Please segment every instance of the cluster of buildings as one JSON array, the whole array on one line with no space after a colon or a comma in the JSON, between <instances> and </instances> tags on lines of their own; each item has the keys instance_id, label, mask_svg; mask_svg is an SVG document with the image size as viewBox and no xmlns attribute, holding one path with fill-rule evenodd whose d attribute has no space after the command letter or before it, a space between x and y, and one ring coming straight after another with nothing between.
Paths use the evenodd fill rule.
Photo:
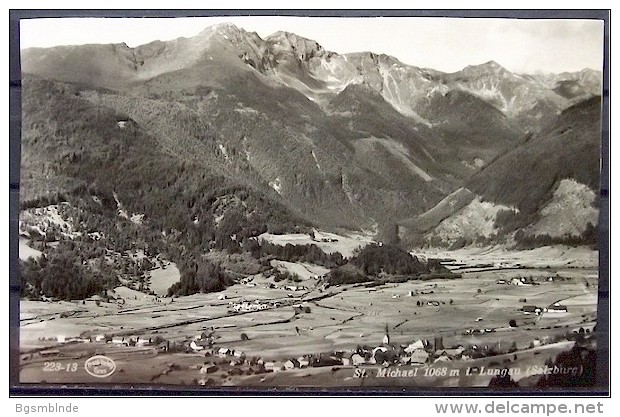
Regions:
<instances>
[{"instance_id":1,"label":"cluster of buildings","mask_svg":"<svg viewBox=\"0 0 620 417\"><path fill-rule=\"evenodd\" d=\"M56 342L60 344L79 343L92 343L111 344L119 346L136 346L140 347L145 346L150 346L154 345L154 341L152 337L136 336L111 336L103 334L98 334L98 335L87 337L67 337L64 335L58 335L56 338Z\"/></svg>"},{"instance_id":2,"label":"cluster of buildings","mask_svg":"<svg viewBox=\"0 0 620 417\"><path fill-rule=\"evenodd\" d=\"M238 303L229 302L229 307L235 312L249 312L263 310L270 308L275 306L274 302L263 302L259 300L255 300L252 304L252 302L243 301Z\"/></svg>"},{"instance_id":3,"label":"cluster of buildings","mask_svg":"<svg viewBox=\"0 0 620 417\"><path fill-rule=\"evenodd\" d=\"M501 285L506 285L525 286L538 285L540 284L532 279L534 278L520 277L515 277L509 280L501 279L500 279L496 281L496 284Z\"/></svg>"},{"instance_id":4,"label":"cluster of buildings","mask_svg":"<svg viewBox=\"0 0 620 417\"><path fill-rule=\"evenodd\" d=\"M521 310L524 314L529 315L540 315L543 313L568 313L568 307L559 303L555 303L548 307L540 307L533 305L524 305Z\"/></svg>"}]
</instances>

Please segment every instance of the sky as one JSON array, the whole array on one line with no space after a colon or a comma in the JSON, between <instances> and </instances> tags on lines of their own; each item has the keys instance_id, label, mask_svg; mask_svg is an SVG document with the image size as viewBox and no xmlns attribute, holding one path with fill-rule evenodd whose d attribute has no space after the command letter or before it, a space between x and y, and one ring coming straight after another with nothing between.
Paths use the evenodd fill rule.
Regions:
<instances>
[{"instance_id":1,"label":"sky","mask_svg":"<svg viewBox=\"0 0 620 417\"><path fill-rule=\"evenodd\" d=\"M474 65L494 60L512 72L525 73L576 71L586 68L601 70L603 59L603 22L594 20L558 20L446 18L379 17L371 18L342 18L247 16L225 16L226 17L174 18L89 18L25 19L20 22L20 36L21 48L94 43L125 43L133 47L155 40L166 40L193 36L212 24L230 22L251 32L255 31L263 38L279 30L287 31L315 40L326 49L338 53L369 51L391 55L408 64L453 73L469 65Z\"/></svg>"}]
</instances>

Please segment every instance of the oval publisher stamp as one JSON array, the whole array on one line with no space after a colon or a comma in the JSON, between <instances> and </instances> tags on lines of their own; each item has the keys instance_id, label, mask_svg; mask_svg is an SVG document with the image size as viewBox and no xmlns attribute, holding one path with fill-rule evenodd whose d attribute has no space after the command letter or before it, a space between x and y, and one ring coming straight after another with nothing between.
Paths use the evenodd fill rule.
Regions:
<instances>
[{"instance_id":1,"label":"oval publisher stamp","mask_svg":"<svg viewBox=\"0 0 620 417\"><path fill-rule=\"evenodd\" d=\"M116 368L115 362L111 359L105 356L101 355L97 355L87 359L84 366L87 373L95 377L100 378L105 378L111 376L114 372Z\"/></svg>"}]
</instances>

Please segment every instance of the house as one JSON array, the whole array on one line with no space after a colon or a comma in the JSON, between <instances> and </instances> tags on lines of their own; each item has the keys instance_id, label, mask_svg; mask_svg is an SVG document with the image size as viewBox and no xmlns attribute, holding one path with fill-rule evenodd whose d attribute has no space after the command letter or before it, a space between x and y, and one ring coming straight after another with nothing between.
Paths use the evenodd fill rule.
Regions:
<instances>
[{"instance_id":1,"label":"house","mask_svg":"<svg viewBox=\"0 0 620 417\"><path fill-rule=\"evenodd\" d=\"M245 355L242 351L238 350L236 350L233 352L233 356L235 356L237 358L244 358L245 356Z\"/></svg>"},{"instance_id":2,"label":"house","mask_svg":"<svg viewBox=\"0 0 620 417\"><path fill-rule=\"evenodd\" d=\"M353 365L353 363L352 359L353 353L349 352L347 352L342 355L341 360L343 366L349 366Z\"/></svg>"},{"instance_id":3,"label":"house","mask_svg":"<svg viewBox=\"0 0 620 417\"><path fill-rule=\"evenodd\" d=\"M66 337L63 335L58 335L57 338L58 343L66 343Z\"/></svg>"},{"instance_id":4,"label":"house","mask_svg":"<svg viewBox=\"0 0 620 417\"><path fill-rule=\"evenodd\" d=\"M304 368L308 366L310 362L309 361L306 357L302 356L300 356L297 360L299 364L300 368Z\"/></svg>"},{"instance_id":5,"label":"house","mask_svg":"<svg viewBox=\"0 0 620 417\"><path fill-rule=\"evenodd\" d=\"M39 352L40 356L42 357L55 356L60 355L60 351L57 349L47 349L49 350L44 350Z\"/></svg>"},{"instance_id":6,"label":"house","mask_svg":"<svg viewBox=\"0 0 620 417\"><path fill-rule=\"evenodd\" d=\"M194 351L199 351L204 350L204 346L200 346L195 342L197 341L192 341L190 344L190 348Z\"/></svg>"},{"instance_id":7,"label":"house","mask_svg":"<svg viewBox=\"0 0 620 417\"><path fill-rule=\"evenodd\" d=\"M279 372L283 370L284 369L284 365L280 362L275 362L269 361L271 362L265 362L264 366L265 370L273 372Z\"/></svg>"},{"instance_id":8,"label":"house","mask_svg":"<svg viewBox=\"0 0 620 417\"><path fill-rule=\"evenodd\" d=\"M106 339L106 336L102 334L95 336L95 342L101 342L105 343Z\"/></svg>"},{"instance_id":9,"label":"house","mask_svg":"<svg viewBox=\"0 0 620 417\"><path fill-rule=\"evenodd\" d=\"M194 336L194 340L203 340L209 338L209 335L205 332L199 332Z\"/></svg>"},{"instance_id":10,"label":"house","mask_svg":"<svg viewBox=\"0 0 620 417\"><path fill-rule=\"evenodd\" d=\"M356 353L352 355L351 358L352 365L357 366L365 363L366 361L364 357L357 353Z\"/></svg>"},{"instance_id":11,"label":"house","mask_svg":"<svg viewBox=\"0 0 620 417\"><path fill-rule=\"evenodd\" d=\"M496 283L497 284L501 284L499 285L506 284L506 281L503 279L499 279L501 280L497 280Z\"/></svg>"},{"instance_id":12,"label":"house","mask_svg":"<svg viewBox=\"0 0 620 417\"><path fill-rule=\"evenodd\" d=\"M204 352L204 356L206 357L214 355L214 349L212 348L205 348L203 352ZM200 343L197 343L198 346L201 346Z\"/></svg>"},{"instance_id":13,"label":"house","mask_svg":"<svg viewBox=\"0 0 620 417\"><path fill-rule=\"evenodd\" d=\"M414 364L423 364L427 362L429 357L429 353L422 349L416 349L415 351L411 352L411 354L409 357L409 363Z\"/></svg>"},{"instance_id":14,"label":"house","mask_svg":"<svg viewBox=\"0 0 620 417\"><path fill-rule=\"evenodd\" d=\"M209 364L201 367L200 372L202 374L208 374L216 372L218 369L219 368L215 365Z\"/></svg>"},{"instance_id":15,"label":"house","mask_svg":"<svg viewBox=\"0 0 620 417\"><path fill-rule=\"evenodd\" d=\"M219 295L218 296L218 300L224 300L226 299L226 295L225 294L221 294Z\"/></svg>"},{"instance_id":16,"label":"house","mask_svg":"<svg viewBox=\"0 0 620 417\"><path fill-rule=\"evenodd\" d=\"M157 346L158 351L163 352L168 352L170 347L170 345L169 341L166 341L159 343Z\"/></svg>"},{"instance_id":17,"label":"house","mask_svg":"<svg viewBox=\"0 0 620 417\"><path fill-rule=\"evenodd\" d=\"M534 314L539 315L542 311L542 309L536 306L530 305L524 305L522 308L522 312L526 314Z\"/></svg>"},{"instance_id":18,"label":"house","mask_svg":"<svg viewBox=\"0 0 620 417\"><path fill-rule=\"evenodd\" d=\"M546 311L550 313L565 313L568 311L567 306L563 305L558 304L560 303L555 303L555 304L547 308Z\"/></svg>"},{"instance_id":19,"label":"house","mask_svg":"<svg viewBox=\"0 0 620 417\"><path fill-rule=\"evenodd\" d=\"M152 344L152 339L150 338L139 337L136 342L136 346L147 346Z\"/></svg>"},{"instance_id":20,"label":"house","mask_svg":"<svg viewBox=\"0 0 620 417\"><path fill-rule=\"evenodd\" d=\"M375 357L377 353L378 352L387 352L387 348L382 346L381 346L374 348L372 351L372 358L376 358Z\"/></svg>"},{"instance_id":21,"label":"house","mask_svg":"<svg viewBox=\"0 0 620 417\"><path fill-rule=\"evenodd\" d=\"M457 348L445 349L444 348L444 352L449 356L454 357L461 355L465 350L466 349L462 346L458 346Z\"/></svg>"},{"instance_id":22,"label":"house","mask_svg":"<svg viewBox=\"0 0 620 417\"><path fill-rule=\"evenodd\" d=\"M451 361L451 358L447 356L438 356L434 361L434 363L444 362L448 362Z\"/></svg>"},{"instance_id":23,"label":"house","mask_svg":"<svg viewBox=\"0 0 620 417\"><path fill-rule=\"evenodd\" d=\"M113 337L112 339L112 343L115 344L125 346L129 346L129 341L123 337Z\"/></svg>"},{"instance_id":24,"label":"house","mask_svg":"<svg viewBox=\"0 0 620 417\"><path fill-rule=\"evenodd\" d=\"M423 340L421 339L420 339L416 341L407 346L404 350L407 353L411 353L419 349L424 349L426 346Z\"/></svg>"},{"instance_id":25,"label":"house","mask_svg":"<svg viewBox=\"0 0 620 417\"><path fill-rule=\"evenodd\" d=\"M220 357L225 357L232 353L231 352L230 349L226 348L219 348L217 352Z\"/></svg>"},{"instance_id":26,"label":"house","mask_svg":"<svg viewBox=\"0 0 620 417\"><path fill-rule=\"evenodd\" d=\"M284 364L284 368L287 370L288 370L301 367L300 366L300 363L295 359L288 359Z\"/></svg>"}]
</instances>

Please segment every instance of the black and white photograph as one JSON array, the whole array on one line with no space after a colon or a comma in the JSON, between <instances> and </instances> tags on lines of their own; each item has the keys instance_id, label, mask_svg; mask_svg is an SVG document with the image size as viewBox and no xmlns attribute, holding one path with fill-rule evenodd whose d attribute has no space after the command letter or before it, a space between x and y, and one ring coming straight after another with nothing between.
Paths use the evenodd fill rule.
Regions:
<instances>
[{"instance_id":1,"label":"black and white photograph","mask_svg":"<svg viewBox=\"0 0 620 417\"><path fill-rule=\"evenodd\" d=\"M250 16L246 15L143 17L38 17L19 20L19 54L21 99L18 218L19 265L9 273L16 293L18 385L24 387L153 387L197 390L327 390L356 392L442 390L571 392L609 389L601 383L601 343L608 343L608 328L599 329L599 285L608 268L607 201L601 201L604 136L605 19L588 17L545 18L405 16Z\"/></svg>"}]
</instances>

